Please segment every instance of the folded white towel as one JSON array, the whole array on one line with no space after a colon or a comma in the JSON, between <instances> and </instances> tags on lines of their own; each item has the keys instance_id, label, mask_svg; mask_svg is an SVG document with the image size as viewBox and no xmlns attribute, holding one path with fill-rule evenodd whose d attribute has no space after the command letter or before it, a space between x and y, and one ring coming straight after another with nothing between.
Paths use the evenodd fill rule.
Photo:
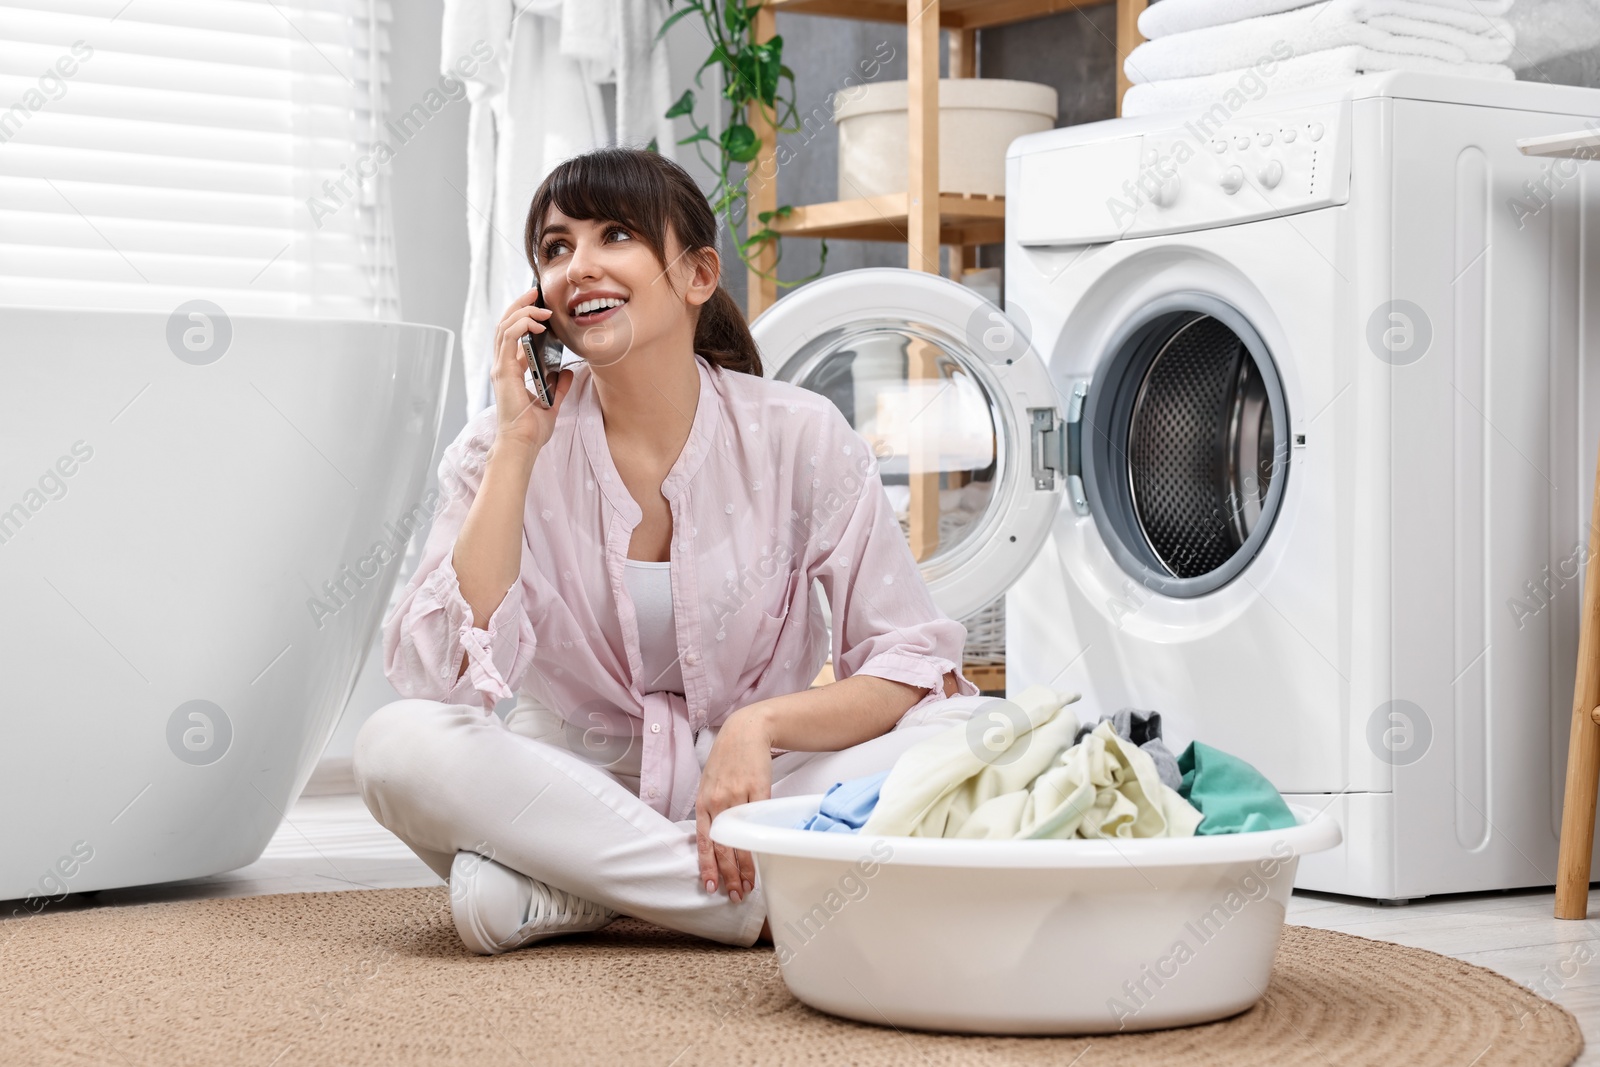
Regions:
<instances>
[{"instance_id":1,"label":"folded white towel","mask_svg":"<svg viewBox=\"0 0 1600 1067\"><path fill-rule=\"evenodd\" d=\"M1278 64L1268 76L1248 68L1195 77L1166 80L1131 86L1123 98L1122 114L1126 117L1223 105L1230 111L1236 111L1247 102L1350 79L1364 72L1407 70L1498 80L1516 80L1512 69L1501 64L1446 63L1432 58L1380 52L1358 46L1347 46L1290 58Z\"/></svg>"},{"instance_id":2,"label":"folded white towel","mask_svg":"<svg viewBox=\"0 0 1600 1067\"><path fill-rule=\"evenodd\" d=\"M1155 38L1137 47L1125 60L1126 75L1134 84L1205 75L1248 68L1267 55L1282 55L1286 47L1295 57L1354 44L1373 51L1426 57L1449 63L1503 63L1512 53L1515 33L1507 21L1497 17L1481 18L1482 34L1437 22L1403 16L1372 14L1399 6L1392 0L1325 0L1296 10ZM1407 1L1406 9L1427 6Z\"/></svg>"},{"instance_id":3,"label":"folded white towel","mask_svg":"<svg viewBox=\"0 0 1600 1067\"><path fill-rule=\"evenodd\" d=\"M1170 35L1289 11L1307 6L1315 0L1161 0L1147 8L1138 19L1139 32L1147 39L1156 39ZM1504 16L1512 7L1514 0L1397 0L1386 6L1431 9L1423 12L1386 11L1377 13L1448 22L1470 31L1481 18Z\"/></svg>"},{"instance_id":4,"label":"folded white towel","mask_svg":"<svg viewBox=\"0 0 1600 1067\"><path fill-rule=\"evenodd\" d=\"M1468 62L1499 63L1508 61L1515 50L1517 40L1515 28L1509 20L1491 16L1481 19L1481 28L1469 31L1431 20L1424 20L1401 16L1379 15L1366 19L1365 26L1400 37L1421 37L1445 42L1461 48ZM1380 49L1402 51L1407 49Z\"/></svg>"}]
</instances>

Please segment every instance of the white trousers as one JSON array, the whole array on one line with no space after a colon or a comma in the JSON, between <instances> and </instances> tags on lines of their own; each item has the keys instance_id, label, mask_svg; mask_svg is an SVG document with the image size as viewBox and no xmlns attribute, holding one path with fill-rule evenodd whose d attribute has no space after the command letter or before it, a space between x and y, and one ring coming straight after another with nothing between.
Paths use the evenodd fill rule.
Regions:
<instances>
[{"instance_id":1,"label":"white trousers","mask_svg":"<svg viewBox=\"0 0 1600 1067\"><path fill-rule=\"evenodd\" d=\"M396 835L446 881L457 850L476 851L510 868L628 916L726 944L753 946L766 917L765 891L758 873L751 894L733 904L724 886L709 894L700 879L695 820L671 821L638 798L638 777L616 770L629 762L610 757L610 769L588 757L576 733L545 709L520 706L503 720L479 707L408 698L382 707L364 723L353 746L353 774L364 801L376 820ZM772 758L772 797L825 793L834 783L886 771L906 749L970 716L989 697L956 695L923 708L915 723L904 720L884 735L837 752L788 751Z\"/></svg>"}]
</instances>

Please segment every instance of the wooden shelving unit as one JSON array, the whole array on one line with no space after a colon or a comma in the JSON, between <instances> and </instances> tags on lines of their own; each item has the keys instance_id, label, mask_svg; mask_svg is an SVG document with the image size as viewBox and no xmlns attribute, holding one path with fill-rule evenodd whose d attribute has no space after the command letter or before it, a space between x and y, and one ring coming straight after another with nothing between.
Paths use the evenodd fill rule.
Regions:
<instances>
[{"instance_id":1,"label":"wooden shelving unit","mask_svg":"<svg viewBox=\"0 0 1600 1067\"><path fill-rule=\"evenodd\" d=\"M951 246L950 275L959 281L962 271L974 263L976 246L1004 240L1004 198L939 193L937 100L939 73L939 31L949 31L949 77L968 78L975 76L976 31L1065 11L1116 3L1117 109L1128 86L1120 63L1141 41L1136 22L1149 0L860 0L766 0L755 21L755 38L765 41L775 34L776 12L806 14L906 24L907 32L909 189L905 192L861 199L795 206L791 217L773 222L773 228L785 237L824 237L906 243L910 269L940 272L940 246ZM777 301L777 284L760 273L772 273L771 251L766 252L748 273L747 317L753 319ZM752 167L765 174L778 174L774 132L759 108L751 106L747 119L763 145ZM758 214L777 208L776 180L751 184L748 225L759 228Z\"/></svg>"},{"instance_id":2,"label":"wooden shelving unit","mask_svg":"<svg viewBox=\"0 0 1600 1067\"><path fill-rule=\"evenodd\" d=\"M975 77L976 31L1064 11L1116 3L1117 113L1127 86L1121 62L1141 41L1136 22L1149 0L873 0L765 0L754 22L755 39L764 41L775 35L777 12L839 17L907 25L908 137L908 190L875 197L795 206L790 217L771 223L784 238L807 237L904 242L910 269L940 273L942 245L951 247L950 276L959 281L965 269L974 265L977 246L1004 240L1005 198L939 192L938 84L940 31L949 32L949 77ZM919 468L914 455L911 474L910 543L916 559L928 559L938 548L940 471ZM778 300L776 282L761 275L774 272L771 249L758 256L748 275L747 317L752 320ZM757 105L750 106L746 120L763 144L751 166L754 173L778 175L773 127ZM751 230L760 227L759 215L778 207L776 177L749 185L748 217ZM1005 673L1003 666L963 665L963 673L983 690L1004 690ZM937 377L937 352L910 351L912 379ZM813 685L833 680L830 662Z\"/></svg>"}]
</instances>

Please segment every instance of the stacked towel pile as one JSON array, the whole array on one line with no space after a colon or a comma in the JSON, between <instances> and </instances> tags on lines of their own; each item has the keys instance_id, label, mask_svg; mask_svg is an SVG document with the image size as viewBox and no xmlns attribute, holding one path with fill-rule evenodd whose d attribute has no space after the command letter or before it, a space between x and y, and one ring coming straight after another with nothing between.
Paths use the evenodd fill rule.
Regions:
<instances>
[{"instance_id":1,"label":"stacked towel pile","mask_svg":"<svg viewBox=\"0 0 1600 1067\"><path fill-rule=\"evenodd\" d=\"M1254 99L1349 79L1362 73L1407 70L1506 80L1516 77L1507 62L1515 47L1515 32L1505 17L1515 0L1213 0L1161 0L1147 8L1139 18L1139 30L1148 39L1128 56L1123 67L1132 85L1123 100L1124 116L1210 107L1231 99Z\"/></svg>"}]
</instances>

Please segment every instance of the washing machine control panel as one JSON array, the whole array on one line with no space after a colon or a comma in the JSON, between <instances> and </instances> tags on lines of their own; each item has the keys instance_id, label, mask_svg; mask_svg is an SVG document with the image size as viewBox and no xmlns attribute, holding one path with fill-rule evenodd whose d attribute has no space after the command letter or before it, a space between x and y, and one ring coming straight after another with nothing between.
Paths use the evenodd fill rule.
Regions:
<instances>
[{"instance_id":1,"label":"washing machine control panel","mask_svg":"<svg viewBox=\"0 0 1600 1067\"><path fill-rule=\"evenodd\" d=\"M1126 137L1033 152L1016 159L1016 201L1008 227L1022 245L1084 244L1210 228L1291 214L1347 202L1350 170L1348 103L1338 102L1323 106L1249 117L1227 116L1223 106L1170 127L1145 123L1143 132Z\"/></svg>"}]
</instances>

